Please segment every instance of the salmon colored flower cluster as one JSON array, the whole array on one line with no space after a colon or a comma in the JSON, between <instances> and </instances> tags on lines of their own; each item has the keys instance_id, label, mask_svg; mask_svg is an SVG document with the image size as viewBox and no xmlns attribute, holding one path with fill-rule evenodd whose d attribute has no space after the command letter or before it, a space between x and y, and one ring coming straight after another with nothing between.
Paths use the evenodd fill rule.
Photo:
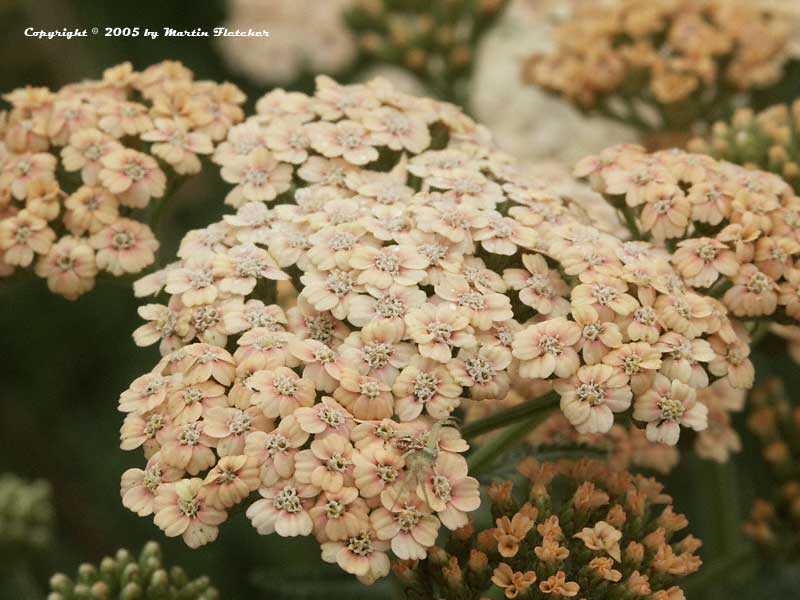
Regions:
<instances>
[{"instance_id":1,"label":"salmon colored flower cluster","mask_svg":"<svg viewBox=\"0 0 800 600\"><path fill-rule=\"evenodd\" d=\"M138 273L154 262L159 243L145 221L165 202L170 182L201 171L201 156L213 153L215 143L225 138L230 127L243 119L244 94L232 84L195 80L192 72L179 63L166 61L136 72L129 62L105 70L101 80L88 80L53 91L43 87L22 87L3 96L11 110L0 115L0 277L31 266L37 276L46 279L50 290L72 300L92 289L99 271L116 276Z\"/></svg>"},{"instance_id":2,"label":"salmon colored flower cluster","mask_svg":"<svg viewBox=\"0 0 800 600\"><path fill-rule=\"evenodd\" d=\"M769 498L759 497L753 504L749 517L744 527L745 531L758 545L763 552L796 561L800 553L800 472L798 465L799 455L797 441L800 437L800 406L789 394L780 380L771 377L752 391L747 424L760 443L762 457L769 467L774 490Z\"/></svg>"},{"instance_id":3,"label":"salmon colored flower cluster","mask_svg":"<svg viewBox=\"0 0 800 600\"><path fill-rule=\"evenodd\" d=\"M137 345L159 344L163 359L120 395L122 448L143 448L148 463L123 474L123 504L141 516L151 516L168 536L181 536L192 548L214 540L229 511L258 490L246 513L259 533L286 536L315 535L325 558L368 583L388 573L390 552L402 559L424 559L440 528L458 529L479 505L478 485L461 454L469 448L450 419L466 407L557 391L564 415L579 432L604 434L614 426L614 414L628 412L646 428L646 440L675 444L681 429L705 430L708 410L698 395L716 377L747 385L716 366L732 345L745 347L717 301L674 286L680 280L663 249L640 242L624 242L589 225L584 210L521 175L511 158L495 150L486 131L451 105L399 93L382 80L346 86L320 76L314 97L276 89L257 101L257 114L233 128L213 156L233 188L226 199L237 211L183 238L176 262L137 281L136 294L164 297L139 309L146 323L133 333Z\"/></svg>"},{"instance_id":4,"label":"salmon colored flower cluster","mask_svg":"<svg viewBox=\"0 0 800 600\"><path fill-rule=\"evenodd\" d=\"M656 480L614 469L599 461L540 463L528 458L517 467L528 480L524 493L519 494L510 481L492 483L488 489L495 526L479 530L473 522L455 531L445 547L436 546L430 550L424 569L408 561L395 561L394 571L407 589L442 597L478 598L501 592L506 599L527 598L539 600L566 598L649 598L655 600L682 600L686 597L677 583L700 567L702 561L695 553L702 543L692 536L679 534L689 525L686 517L673 511L671 499Z\"/></svg>"},{"instance_id":5,"label":"salmon colored flower cluster","mask_svg":"<svg viewBox=\"0 0 800 600\"><path fill-rule=\"evenodd\" d=\"M523 67L523 79L566 98L583 109L595 110L643 129L678 129L729 102L734 93L742 94L778 83L790 56L789 23L775 11L747 0L613 0L609 2L579 2L573 15L558 26L554 51L533 54Z\"/></svg>"},{"instance_id":6,"label":"salmon colored flower cluster","mask_svg":"<svg viewBox=\"0 0 800 600\"><path fill-rule=\"evenodd\" d=\"M797 225L800 221L800 200L789 185L774 174L751 170L706 156L673 150L648 154L639 146L615 146L582 161L576 167L576 175L588 177L594 187L625 215L636 236L659 243L672 251L670 262L683 281L675 284L687 290L692 299L683 306L673 306L666 318L692 338L704 316L714 319L715 309L708 313L709 303L717 295L733 316L743 320L767 319L776 322L796 323L800 315L800 270L795 266L800 247ZM753 377L747 346L723 340L724 336L716 336L709 340L717 357L708 363L711 373L727 376L734 385L747 388ZM702 299L694 294L708 294Z\"/></svg>"}]
</instances>

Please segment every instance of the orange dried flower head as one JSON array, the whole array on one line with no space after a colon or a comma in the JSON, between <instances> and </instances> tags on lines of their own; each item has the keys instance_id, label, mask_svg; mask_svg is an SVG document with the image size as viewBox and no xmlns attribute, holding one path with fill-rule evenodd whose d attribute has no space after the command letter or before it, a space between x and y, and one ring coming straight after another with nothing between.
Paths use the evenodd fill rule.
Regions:
<instances>
[{"instance_id":1,"label":"orange dried flower head","mask_svg":"<svg viewBox=\"0 0 800 600\"><path fill-rule=\"evenodd\" d=\"M438 563L456 560L462 567L467 564L468 548L480 543L491 572L466 580L471 598L485 596L493 586L499 587L507 598L540 596L525 593L534 585L546 596L579 598L625 596L630 589L647 590L647 594L680 593L679 581L699 568L702 561L695 554L700 542L689 536L679 534L687 525L685 518L672 512L671 499L661 493L661 486L651 479L612 469L598 461L563 462L550 465L555 474L539 482L539 476L549 470L535 468L528 462L522 470L531 479L528 489L515 490L513 506L492 505L493 514L499 515L496 528L485 530L493 533L491 546L479 530L470 540L451 541L438 551L446 554L418 571L413 584L421 589L439 590L444 597L453 588ZM516 552L510 556L506 542L508 524L530 520L536 526L520 529ZM604 501L588 506L577 504L581 488L602 491ZM529 498L539 509L533 515L527 508L525 491L544 489ZM640 497L642 506L634 509L630 504L631 497Z\"/></svg>"}]
</instances>

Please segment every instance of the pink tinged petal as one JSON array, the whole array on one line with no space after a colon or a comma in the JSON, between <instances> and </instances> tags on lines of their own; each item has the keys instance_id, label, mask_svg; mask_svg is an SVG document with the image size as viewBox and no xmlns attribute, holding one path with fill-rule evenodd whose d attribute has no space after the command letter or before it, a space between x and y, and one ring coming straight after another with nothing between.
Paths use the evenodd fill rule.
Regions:
<instances>
[{"instance_id":1,"label":"pink tinged petal","mask_svg":"<svg viewBox=\"0 0 800 600\"><path fill-rule=\"evenodd\" d=\"M443 525L452 531L462 527L468 523L468 518L466 514L449 505L448 508L443 511L439 511L438 515Z\"/></svg>"},{"instance_id":2,"label":"pink tinged petal","mask_svg":"<svg viewBox=\"0 0 800 600\"><path fill-rule=\"evenodd\" d=\"M197 548L215 540L218 535L218 528L213 526L209 526L199 522L192 522L183 535L184 542L191 548Z\"/></svg>"},{"instance_id":3,"label":"pink tinged petal","mask_svg":"<svg viewBox=\"0 0 800 600\"><path fill-rule=\"evenodd\" d=\"M477 480L471 477L465 477L457 482L452 489L452 496L451 503L458 509L465 512L471 512L477 509L480 505L479 484Z\"/></svg>"},{"instance_id":4,"label":"pink tinged petal","mask_svg":"<svg viewBox=\"0 0 800 600\"><path fill-rule=\"evenodd\" d=\"M426 547L433 546L436 540L440 526L440 522L434 517L423 517L411 531L412 536L417 542Z\"/></svg>"},{"instance_id":5,"label":"pink tinged petal","mask_svg":"<svg viewBox=\"0 0 800 600\"><path fill-rule=\"evenodd\" d=\"M175 506L169 506L158 511L154 519L154 523L163 530L168 537L175 537L184 533L190 524L190 519L185 515Z\"/></svg>"},{"instance_id":6,"label":"pink tinged petal","mask_svg":"<svg viewBox=\"0 0 800 600\"><path fill-rule=\"evenodd\" d=\"M707 419L708 409L703 403L696 403L684 413L681 420L681 424L697 431L704 431L708 426L708 421Z\"/></svg>"},{"instance_id":7,"label":"pink tinged petal","mask_svg":"<svg viewBox=\"0 0 800 600\"><path fill-rule=\"evenodd\" d=\"M304 510L293 514L281 514L275 524L275 530L277 534L283 537L287 537L306 536L310 534L313 528L313 523L310 517Z\"/></svg>"},{"instance_id":8,"label":"pink tinged petal","mask_svg":"<svg viewBox=\"0 0 800 600\"><path fill-rule=\"evenodd\" d=\"M337 554L337 562L342 569L351 574L359 576L364 576L368 574L370 569L369 559L365 556L357 556L348 551L346 547L341 547Z\"/></svg>"},{"instance_id":9,"label":"pink tinged petal","mask_svg":"<svg viewBox=\"0 0 800 600\"><path fill-rule=\"evenodd\" d=\"M421 560L425 558L427 554L425 548L415 541L410 534L404 533L391 538L391 549L398 558L402 560Z\"/></svg>"}]
</instances>

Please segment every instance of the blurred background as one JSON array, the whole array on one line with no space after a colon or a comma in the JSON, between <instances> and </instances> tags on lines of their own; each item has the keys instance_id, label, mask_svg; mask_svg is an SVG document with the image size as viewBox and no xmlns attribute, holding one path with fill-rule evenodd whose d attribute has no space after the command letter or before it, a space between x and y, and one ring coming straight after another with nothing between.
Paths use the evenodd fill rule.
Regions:
<instances>
[{"instance_id":1,"label":"blurred background","mask_svg":"<svg viewBox=\"0 0 800 600\"><path fill-rule=\"evenodd\" d=\"M128 60L138 69L165 59L179 60L195 72L195 78L235 82L248 95L247 113L260 95L277 86L307 91L313 88L313 73L328 72L348 82L381 72L406 89L458 102L492 129L502 146L557 182L566 172L558 161L569 162L614 142L636 139L636 133L624 124L585 116L563 102L518 82L519 60L546 43L549 30L567 2L525 0L486 2L419 1L386 3L410 7L434 32L462 17L461 4L483 11L456 40L444 41L427 56L381 46L380 36L367 36L374 13L364 9L345 24L343 0L207 0L203 2L151 0L124 1L0 0L0 92L26 85L57 87L85 78L98 78L104 68ZM192 575L208 574L226 599L307 598L318 595L320 579L329 598L353 598L388 594L389 588L369 590L319 560L316 542L257 536L241 512L234 515L216 543L193 552L179 540L167 540L148 519L141 519L123 508L119 496L119 475L142 461L139 455L118 450L118 432L122 419L116 409L119 392L158 360L156 348L136 348L129 334L138 326L137 301L126 284L100 280L96 289L73 304L47 291L44 281L32 277L0 281L0 472L49 482L52 490L54 532L44 548L22 555L11 546L0 548L0 598L44 599L49 575L57 571L73 574L79 562L95 561L123 546L137 551L147 539L158 539L168 564L182 564ZM796 571L750 560L741 525L754 496L769 484L752 439L744 435L744 450L727 465L719 465L685 454L679 468L665 481L678 509L688 514L692 532L704 540L702 580L688 583L689 598L720 599L734 589L736 598L796 597L800 576ZM183 233L218 219L226 187L209 164L201 174L189 180L169 207L162 232L162 257L172 257ZM23 36L25 28L45 29L128 26L209 30L224 23L233 28L269 29L272 37L260 40L200 38L90 38L42 40ZM768 340L774 361L756 366L760 375L776 370L792 381L798 379L779 340ZM753 102L756 108L798 96L800 77L786 77L784 86ZM692 595L697 588L714 592Z\"/></svg>"}]
</instances>

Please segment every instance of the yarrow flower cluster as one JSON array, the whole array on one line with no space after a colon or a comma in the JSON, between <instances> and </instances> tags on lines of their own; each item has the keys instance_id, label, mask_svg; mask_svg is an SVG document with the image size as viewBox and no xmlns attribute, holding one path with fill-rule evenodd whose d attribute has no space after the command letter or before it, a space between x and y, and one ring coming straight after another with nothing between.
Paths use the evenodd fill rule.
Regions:
<instances>
[{"instance_id":1,"label":"yarrow flower cluster","mask_svg":"<svg viewBox=\"0 0 800 600\"><path fill-rule=\"evenodd\" d=\"M214 540L229 510L258 489L261 497L246 512L260 534L316 535L325 558L368 583L389 572L388 549L401 559L424 558L441 525L456 530L479 505L478 486L461 454L468 448L449 418L464 405L505 400L512 390L526 399L555 389L567 420L581 433L608 433L617 413L628 412L645 427L647 440L676 444L682 428L706 429L708 408L697 397L714 376L746 388L736 369L722 369L731 347L747 349L718 301L683 289L665 251L643 242L624 242L583 222L586 213L519 174L511 159L493 148L486 132L451 105L399 93L380 80L345 87L320 76L314 97L275 89L257 102L257 114L234 128L215 154L224 178L235 186L225 200L238 210L204 229L188 233L179 248L179 261L136 282L138 295L168 293L169 300L140 307L147 322L133 334L138 345L159 344L164 358L120 395L122 449L143 448L149 463L122 475L123 504L194 547Z\"/></svg>"},{"instance_id":2,"label":"yarrow flower cluster","mask_svg":"<svg viewBox=\"0 0 800 600\"><path fill-rule=\"evenodd\" d=\"M800 136L797 131L800 126L800 101L795 101L790 105L778 104L756 114L749 108L738 109L729 122L719 121L714 124L707 138L696 138L688 144L691 151L709 155L751 168L769 171L776 173L792 186L796 192L800 192Z\"/></svg>"},{"instance_id":3,"label":"yarrow flower cluster","mask_svg":"<svg viewBox=\"0 0 800 600\"><path fill-rule=\"evenodd\" d=\"M433 90L437 90L443 98L452 99L465 78L470 75L475 58L474 51L480 39L492 26L508 4L508 0L449 0L433 10L427 3L397 2L386 0L353 0L352 5L345 12L346 21L356 38L359 49L368 57L381 63L396 64L412 71Z\"/></svg>"},{"instance_id":4,"label":"yarrow flower cluster","mask_svg":"<svg viewBox=\"0 0 800 600\"><path fill-rule=\"evenodd\" d=\"M682 280L674 284L691 294L708 293L704 301L717 305L711 296L720 296L723 303L734 316L746 320L759 319L795 323L800 316L799 275L794 258L800 251L797 225L800 221L800 200L788 184L773 174L751 170L706 156L674 150L648 154L639 146L616 146L578 163L575 174L589 177L593 186L624 214L635 235L672 247L671 263ZM753 378L753 368L747 357L746 336L740 331L743 340L739 345L730 337L727 350L722 351L718 337L710 341L718 357L710 366L712 373L725 374L738 387L748 387ZM676 307L689 331L698 331L696 318L708 311L690 299L685 307Z\"/></svg>"},{"instance_id":5,"label":"yarrow flower cluster","mask_svg":"<svg viewBox=\"0 0 800 600\"><path fill-rule=\"evenodd\" d=\"M231 30L262 30L271 32L269 36L251 37L226 36L218 38L221 54L233 70L260 84L290 84L306 72L334 74L349 68L356 58L357 50L354 38L344 22L343 13L353 0L327 0L323 2L312 0L227 0L226 27Z\"/></svg>"},{"instance_id":6,"label":"yarrow flower cluster","mask_svg":"<svg viewBox=\"0 0 800 600\"><path fill-rule=\"evenodd\" d=\"M147 210L165 203L170 181L201 171L200 156L213 153L215 143L225 138L230 127L243 119L244 94L232 84L193 80L192 72L179 63L166 61L136 72L129 62L107 69L100 80L89 80L66 86L55 92L43 87L22 87L3 96L12 109L0 116L0 276L10 276L16 269L31 267L39 277L46 279L50 290L72 300L92 289L99 271L116 276L138 273L154 262L159 243L143 218Z\"/></svg>"},{"instance_id":7,"label":"yarrow flower cluster","mask_svg":"<svg viewBox=\"0 0 800 600\"><path fill-rule=\"evenodd\" d=\"M446 547L433 547L423 568L407 561L397 561L393 569L403 584L413 591L435 590L435 597L460 598L479 598L500 590L506 598L546 599L557 598L579 598L587 600L602 600L610 598L650 598L654 600L682 600L686 597L677 582L699 568L701 561L695 553L702 543L691 535L679 536L688 524L687 518L673 511L671 499L656 480L612 469L607 464L597 461L541 463L529 458L518 466L529 481L521 495L510 482L493 483L488 490L495 527L479 530L471 523L453 533Z\"/></svg>"},{"instance_id":8,"label":"yarrow flower cluster","mask_svg":"<svg viewBox=\"0 0 800 600\"><path fill-rule=\"evenodd\" d=\"M729 0L617 0L609 2L585 2L579 4L573 17L560 25L553 52L533 54L526 62L523 76L527 81L565 97L583 109L599 111L644 129L679 129L730 101L732 95L767 87L779 81L789 54L787 22L768 8L749 1Z\"/></svg>"},{"instance_id":9,"label":"yarrow flower cluster","mask_svg":"<svg viewBox=\"0 0 800 600\"><path fill-rule=\"evenodd\" d=\"M51 541L54 516L50 485L44 480L28 482L10 473L0 474L0 550L10 556L23 550L34 549L42 549Z\"/></svg>"},{"instance_id":10,"label":"yarrow flower cluster","mask_svg":"<svg viewBox=\"0 0 800 600\"><path fill-rule=\"evenodd\" d=\"M87 563L81 565L74 580L63 574L55 574L50 581L51 591L47 600L125 600L134 598L144 600L218 600L220 596L218 591L212 586L208 577L204 576L192 580L181 567L175 566L168 569L163 565L161 549L156 542L149 542L143 548L137 559L124 549L118 550L114 557L106 557L97 566Z\"/></svg>"},{"instance_id":11,"label":"yarrow flower cluster","mask_svg":"<svg viewBox=\"0 0 800 600\"><path fill-rule=\"evenodd\" d=\"M763 458L769 466L775 487L773 494L768 499L760 498L754 502L749 518L745 525L745 532L767 553L795 560L800 556L800 482L800 448L797 443L800 438L800 405L792 402L780 380L771 378L753 390L750 401L751 405L748 416L748 427L760 441Z\"/></svg>"}]
</instances>

